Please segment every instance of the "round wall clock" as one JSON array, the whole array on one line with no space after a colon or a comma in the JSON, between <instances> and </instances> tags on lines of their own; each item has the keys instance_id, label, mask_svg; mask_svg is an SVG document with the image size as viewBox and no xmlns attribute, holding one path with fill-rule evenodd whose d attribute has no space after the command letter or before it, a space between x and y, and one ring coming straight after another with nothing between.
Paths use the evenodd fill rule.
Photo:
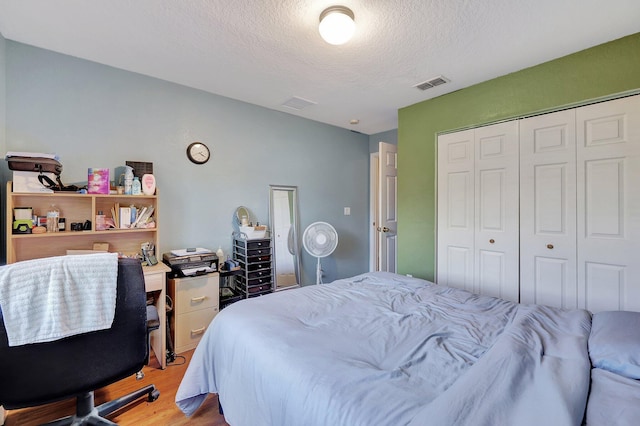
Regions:
<instances>
[{"instance_id":1,"label":"round wall clock","mask_svg":"<svg viewBox=\"0 0 640 426\"><path fill-rule=\"evenodd\" d=\"M204 143L200 142L193 142L188 146L186 151L188 159L192 162L196 164L203 164L207 162L210 158L210 152L208 147Z\"/></svg>"}]
</instances>

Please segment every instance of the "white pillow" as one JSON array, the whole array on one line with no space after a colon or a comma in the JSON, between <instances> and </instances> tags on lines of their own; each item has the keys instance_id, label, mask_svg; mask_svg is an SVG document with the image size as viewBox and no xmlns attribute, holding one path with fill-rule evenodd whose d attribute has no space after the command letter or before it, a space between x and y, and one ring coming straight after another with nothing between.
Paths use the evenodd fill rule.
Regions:
<instances>
[{"instance_id":1,"label":"white pillow","mask_svg":"<svg viewBox=\"0 0 640 426\"><path fill-rule=\"evenodd\" d=\"M607 311L594 314L592 320L592 327L589 339L589 354L593 366L633 379L640 379L640 312L616 311Z\"/></svg>"}]
</instances>

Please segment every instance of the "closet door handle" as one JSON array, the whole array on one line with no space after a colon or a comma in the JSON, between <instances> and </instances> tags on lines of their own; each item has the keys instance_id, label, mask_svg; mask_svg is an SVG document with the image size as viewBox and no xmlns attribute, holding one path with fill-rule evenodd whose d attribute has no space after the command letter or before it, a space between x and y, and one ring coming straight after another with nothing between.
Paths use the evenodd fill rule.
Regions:
<instances>
[{"instance_id":1,"label":"closet door handle","mask_svg":"<svg viewBox=\"0 0 640 426\"><path fill-rule=\"evenodd\" d=\"M490 244L494 244L495 242L495 240L494 239L490 239L489 242Z\"/></svg>"},{"instance_id":2,"label":"closet door handle","mask_svg":"<svg viewBox=\"0 0 640 426\"><path fill-rule=\"evenodd\" d=\"M390 231L390 230L389 228L385 226L385 227L382 228L382 232L386 232L385 233Z\"/></svg>"},{"instance_id":3,"label":"closet door handle","mask_svg":"<svg viewBox=\"0 0 640 426\"><path fill-rule=\"evenodd\" d=\"M553 244L547 244L546 248L548 249L552 249L554 248Z\"/></svg>"},{"instance_id":4,"label":"closet door handle","mask_svg":"<svg viewBox=\"0 0 640 426\"><path fill-rule=\"evenodd\" d=\"M202 296L198 297L195 297L191 298L191 301L195 303L204 301L205 297L206 296Z\"/></svg>"}]
</instances>

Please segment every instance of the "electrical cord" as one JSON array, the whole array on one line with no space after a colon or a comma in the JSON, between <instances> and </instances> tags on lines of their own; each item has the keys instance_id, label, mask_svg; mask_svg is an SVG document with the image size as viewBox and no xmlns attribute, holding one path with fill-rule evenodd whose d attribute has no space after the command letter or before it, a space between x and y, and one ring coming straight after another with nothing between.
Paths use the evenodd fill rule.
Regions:
<instances>
[{"instance_id":1,"label":"electrical cord","mask_svg":"<svg viewBox=\"0 0 640 426\"><path fill-rule=\"evenodd\" d=\"M183 356L174 354L173 356L173 360L167 362L167 367L172 366L177 366L184 365L186 362L186 358ZM175 361L177 360L181 360L181 362L179 363Z\"/></svg>"}]
</instances>

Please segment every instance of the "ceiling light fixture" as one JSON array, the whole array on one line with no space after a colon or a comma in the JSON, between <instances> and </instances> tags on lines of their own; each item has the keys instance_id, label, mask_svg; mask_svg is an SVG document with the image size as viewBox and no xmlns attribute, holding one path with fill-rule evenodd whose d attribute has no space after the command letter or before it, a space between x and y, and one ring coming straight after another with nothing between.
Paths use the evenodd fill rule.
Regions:
<instances>
[{"instance_id":1,"label":"ceiling light fixture","mask_svg":"<svg viewBox=\"0 0 640 426\"><path fill-rule=\"evenodd\" d=\"M324 10L320 15L319 33L327 43L334 45L340 45L345 43L351 39L355 31L354 14L350 9L344 6L331 6Z\"/></svg>"}]
</instances>

